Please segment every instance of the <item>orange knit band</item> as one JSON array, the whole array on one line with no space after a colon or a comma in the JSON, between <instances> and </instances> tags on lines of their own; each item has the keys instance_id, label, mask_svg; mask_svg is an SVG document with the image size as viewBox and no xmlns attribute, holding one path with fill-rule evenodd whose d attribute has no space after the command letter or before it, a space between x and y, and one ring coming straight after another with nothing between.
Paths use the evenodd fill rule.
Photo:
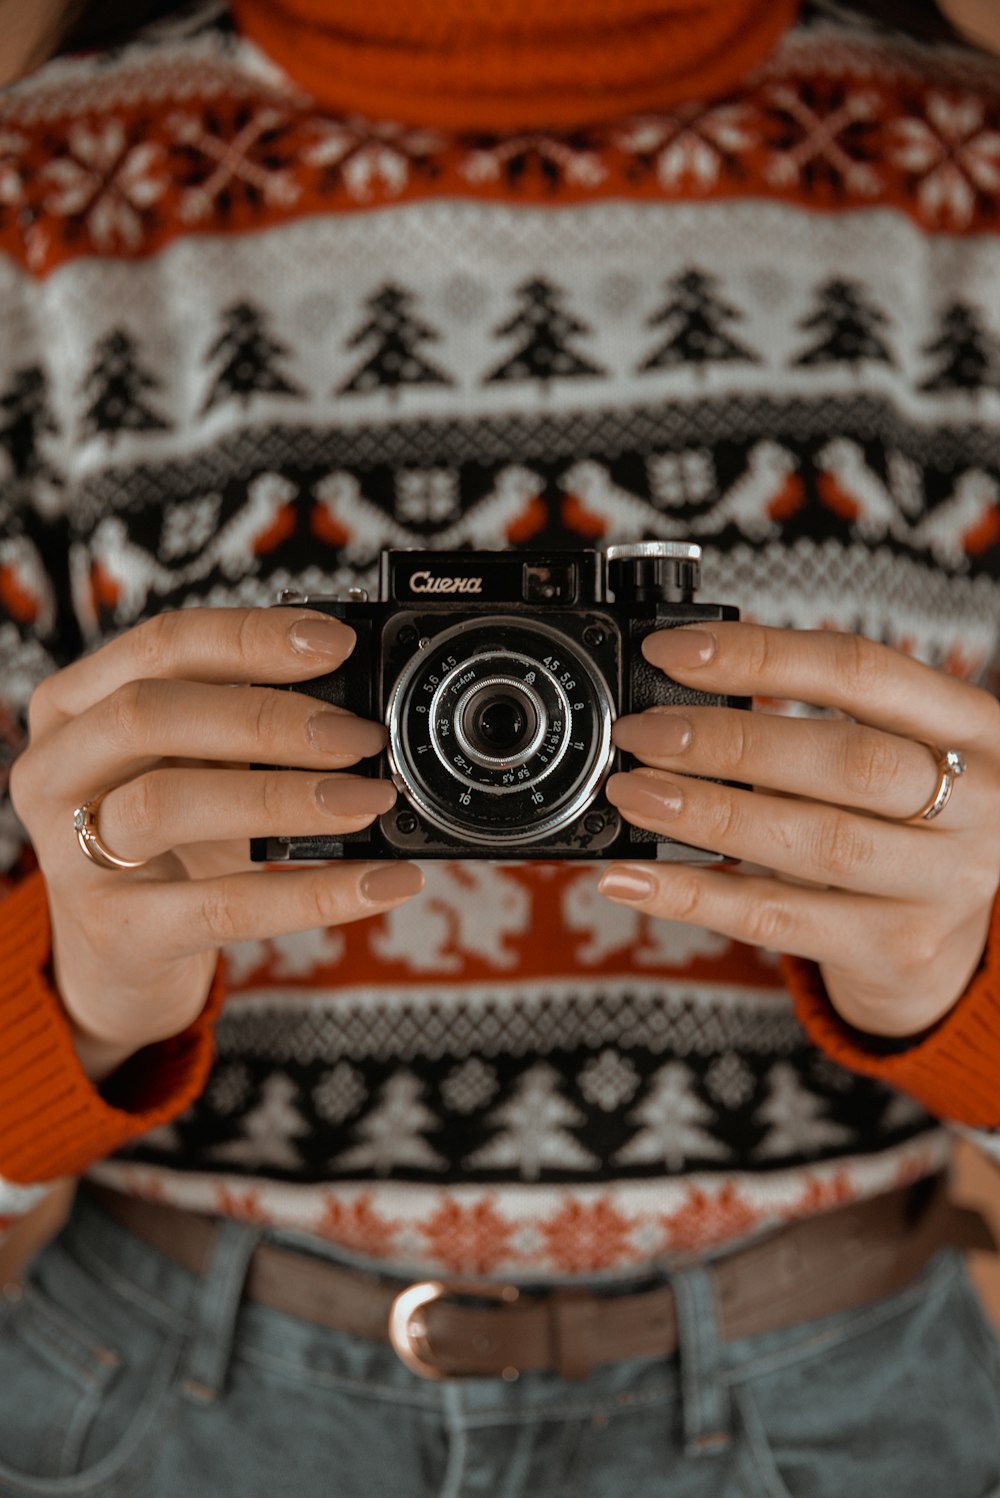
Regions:
<instances>
[{"instance_id":1,"label":"orange knit band","mask_svg":"<svg viewBox=\"0 0 1000 1498\"><path fill-rule=\"evenodd\" d=\"M503 0L373 0L230 0L237 26L319 102L340 112L458 130L510 130L578 126L725 93L767 56L798 11L798 0L598 0L551 0L543 9Z\"/></svg>"},{"instance_id":2,"label":"orange knit band","mask_svg":"<svg viewBox=\"0 0 1000 1498\"><path fill-rule=\"evenodd\" d=\"M51 928L44 876L37 870L7 894L0 892L0 1034L0 1177L15 1185L33 1184L76 1174L129 1141L176 1117L203 1091L214 1055L213 1027L225 997L224 959L220 957L212 987L202 1014L181 1034L138 1051L100 1090L89 1081L76 1055L66 1014L45 972L51 950Z\"/></svg>"}]
</instances>

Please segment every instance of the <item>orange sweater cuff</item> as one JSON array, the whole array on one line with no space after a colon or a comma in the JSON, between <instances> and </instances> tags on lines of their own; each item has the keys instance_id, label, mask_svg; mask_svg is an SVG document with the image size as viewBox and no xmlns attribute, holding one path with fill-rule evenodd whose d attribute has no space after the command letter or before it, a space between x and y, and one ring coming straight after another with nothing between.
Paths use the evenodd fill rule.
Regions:
<instances>
[{"instance_id":1,"label":"orange sweater cuff","mask_svg":"<svg viewBox=\"0 0 1000 1498\"><path fill-rule=\"evenodd\" d=\"M866 1049L855 1033L840 1018L829 999L817 964L785 954L781 957L782 972L795 1001L796 1011L811 1041L847 1069L879 1079L916 1099L937 1118L976 1128L1000 1127L1000 897L995 904L984 960L963 996L943 1020L923 1039L904 1051L882 1055Z\"/></svg>"},{"instance_id":2,"label":"orange sweater cuff","mask_svg":"<svg viewBox=\"0 0 1000 1498\"><path fill-rule=\"evenodd\" d=\"M31 1184L75 1174L156 1126L172 1120L203 1091L214 1054L213 1025L225 996L223 966L221 956L206 1006L197 1020L181 1034L138 1051L103 1085L116 1099L112 1106L85 1074L74 1049L69 1022L57 993L44 973L52 951L49 912L43 876L35 871L0 902L0 1133L0 1175L13 1184Z\"/></svg>"}]
</instances>

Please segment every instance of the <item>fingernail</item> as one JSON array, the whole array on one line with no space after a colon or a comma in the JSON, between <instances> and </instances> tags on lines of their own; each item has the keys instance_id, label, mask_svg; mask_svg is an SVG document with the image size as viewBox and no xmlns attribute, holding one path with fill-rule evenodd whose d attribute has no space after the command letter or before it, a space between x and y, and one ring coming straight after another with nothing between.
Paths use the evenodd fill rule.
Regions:
<instances>
[{"instance_id":1,"label":"fingernail","mask_svg":"<svg viewBox=\"0 0 1000 1498\"><path fill-rule=\"evenodd\" d=\"M332 814L350 816L379 814L388 811L396 799L395 787L389 781L359 777L336 777L320 781L316 788L316 797L321 806Z\"/></svg>"},{"instance_id":2,"label":"fingernail","mask_svg":"<svg viewBox=\"0 0 1000 1498\"><path fill-rule=\"evenodd\" d=\"M659 631L644 638L642 642L643 653L650 662L668 672L673 667L684 669L706 664L712 659L716 650L716 637L703 629L687 627L676 627Z\"/></svg>"},{"instance_id":3,"label":"fingernail","mask_svg":"<svg viewBox=\"0 0 1000 1498\"><path fill-rule=\"evenodd\" d=\"M383 749L387 741L387 733L382 725L347 714L326 711L315 715L308 720L307 730L312 746L321 752L352 757L364 757L377 754Z\"/></svg>"},{"instance_id":4,"label":"fingernail","mask_svg":"<svg viewBox=\"0 0 1000 1498\"><path fill-rule=\"evenodd\" d=\"M397 901L417 894L423 887L423 874L417 865L406 863L396 863L373 869L364 875L360 883L360 893L366 901L377 904Z\"/></svg>"},{"instance_id":5,"label":"fingernail","mask_svg":"<svg viewBox=\"0 0 1000 1498\"><path fill-rule=\"evenodd\" d=\"M689 721L679 714L652 709L644 713L625 716L614 725L613 738L618 747L641 758L673 756L682 752L691 744L692 727Z\"/></svg>"},{"instance_id":6,"label":"fingernail","mask_svg":"<svg viewBox=\"0 0 1000 1498\"><path fill-rule=\"evenodd\" d=\"M606 792L608 800L623 812L634 814L646 819L659 820L677 815L683 807L683 796L673 782L666 783L645 773L614 774L608 782Z\"/></svg>"},{"instance_id":7,"label":"fingernail","mask_svg":"<svg viewBox=\"0 0 1000 1498\"><path fill-rule=\"evenodd\" d=\"M599 893L612 899L630 902L641 902L651 897L655 891L655 885L651 876L644 871L630 867L609 869L600 879L598 887Z\"/></svg>"},{"instance_id":8,"label":"fingernail","mask_svg":"<svg viewBox=\"0 0 1000 1498\"><path fill-rule=\"evenodd\" d=\"M289 630L289 638L292 648L299 653L314 655L332 655L343 659L349 653L356 639L354 629L332 618L309 618L296 621Z\"/></svg>"}]
</instances>

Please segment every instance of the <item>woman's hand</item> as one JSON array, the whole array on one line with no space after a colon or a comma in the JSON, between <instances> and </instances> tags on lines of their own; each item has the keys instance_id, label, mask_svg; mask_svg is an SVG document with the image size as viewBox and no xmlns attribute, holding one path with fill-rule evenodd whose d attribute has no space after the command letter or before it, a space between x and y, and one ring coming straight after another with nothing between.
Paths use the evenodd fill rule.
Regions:
<instances>
[{"instance_id":1,"label":"woman's hand","mask_svg":"<svg viewBox=\"0 0 1000 1498\"><path fill-rule=\"evenodd\" d=\"M621 719L613 730L616 743L642 761L644 769L611 777L608 796L634 824L769 870L765 874L673 864L616 864L605 871L600 891L662 918L698 924L741 941L817 961L832 1002L846 1022L874 1035L903 1036L918 1033L942 1018L962 994L981 960L1000 874L1000 703L986 692L856 635L782 630L734 622L657 631L642 643L645 656L677 681L704 691L805 701L840 711L856 721L795 719L712 706L653 709ZM908 822L932 797L939 773L929 744L960 750L968 767L944 810L932 821ZM748 783L755 793L692 778L706 775Z\"/></svg>"},{"instance_id":2,"label":"woman's hand","mask_svg":"<svg viewBox=\"0 0 1000 1498\"><path fill-rule=\"evenodd\" d=\"M994 0L938 0L939 7L957 29L971 41L984 49L1000 55L1000 17Z\"/></svg>"},{"instance_id":3,"label":"woman's hand","mask_svg":"<svg viewBox=\"0 0 1000 1498\"><path fill-rule=\"evenodd\" d=\"M66 14L69 8L67 0L28 0L0 0L0 88L36 68L54 52L62 32Z\"/></svg>"},{"instance_id":4,"label":"woman's hand","mask_svg":"<svg viewBox=\"0 0 1000 1498\"><path fill-rule=\"evenodd\" d=\"M248 843L251 836L339 835L360 829L390 807L396 795L390 783L341 773L384 747L385 729L302 693L250 685L255 682L296 683L328 673L342 664L354 646L353 630L314 610L187 609L154 617L44 681L29 705L30 744L11 769L11 795L45 875L52 921L54 977L75 1031L78 1051L92 1077L104 1076L138 1048L184 1031L203 1009L221 945L350 922L396 905L419 890L423 877L414 865L351 863L276 870L250 863ZM74 808L106 791L97 815L100 838L120 859L147 860L141 868L121 872L97 866L81 853L73 823ZM250 771L251 762L296 768Z\"/></svg>"}]
</instances>

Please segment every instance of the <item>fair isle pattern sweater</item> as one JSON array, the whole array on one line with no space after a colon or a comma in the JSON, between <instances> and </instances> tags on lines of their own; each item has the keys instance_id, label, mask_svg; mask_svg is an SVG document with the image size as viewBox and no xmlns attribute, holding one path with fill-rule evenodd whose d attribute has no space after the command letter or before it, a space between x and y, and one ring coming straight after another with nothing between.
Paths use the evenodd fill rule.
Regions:
<instances>
[{"instance_id":1,"label":"fair isle pattern sweater","mask_svg":"<svg viewBox=\"0 0 1000 1498\"><path fill-rule=\"evenodd\" d=\"M22 744L31 689L58 666L163 608L270 604L281 587L322 594L373 583L381 547L488 548L690 538L706 548L704 593L770 625L860 632L970 680L987 681L1000 639L1000 63L959 47L926 47L815 3L764 66L730 96L587 131L463 136L323 112L241 36L219 5L203 3L112 54L58 61L0 98L0 733L9 762ZM0 1147L0 1213L23 1211L44 1181L74 1169L146 1197L292 1227L414 1269L530 1276L636 1271L655 1257L716 1250L781 1222L927 1174L947 1158L948 1125L1000 1126L1000 987L987 958L965 999L931 1038L888 1056L839 1025L811 968L689 926L652 920L598 898L593 865L432 863L420 898L367 923L226 948L209 1014L187 1035L141 1055L98 1095L79 1073L48 980L45 890L9 801L2 808ZM808 712L807 705L757 702L758 710Z\"/></svg>"}]
</instances>

